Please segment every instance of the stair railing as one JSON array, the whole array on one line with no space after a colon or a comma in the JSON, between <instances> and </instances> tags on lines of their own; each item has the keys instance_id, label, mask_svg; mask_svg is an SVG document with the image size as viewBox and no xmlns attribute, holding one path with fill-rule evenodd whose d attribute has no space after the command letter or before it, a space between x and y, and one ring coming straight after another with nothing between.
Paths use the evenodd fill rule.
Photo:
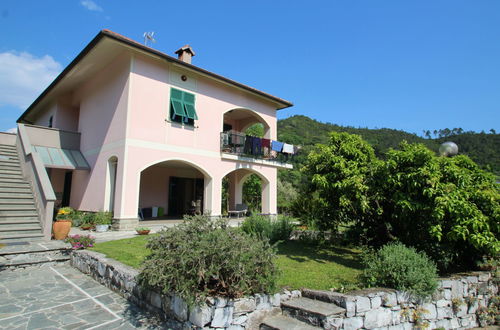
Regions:
<instances>
[{"instance_id":1,"label":"stair railing","mask_svg":"<svg viewBox=\"0 0 500 330\"><path fill-rule=\"evenodd\" d=\"M37 152L33 150L30 140L25 128L24 124L18 123L18 130L17 149L20 156L20 162L24 179L25 177L31 184L36 206L40 221L44 238L49 240L51 238L52 228L52 224L54 213L54 205L56 198L48 175L44 165L40 157Z\"/></svg>"}]
</instances>

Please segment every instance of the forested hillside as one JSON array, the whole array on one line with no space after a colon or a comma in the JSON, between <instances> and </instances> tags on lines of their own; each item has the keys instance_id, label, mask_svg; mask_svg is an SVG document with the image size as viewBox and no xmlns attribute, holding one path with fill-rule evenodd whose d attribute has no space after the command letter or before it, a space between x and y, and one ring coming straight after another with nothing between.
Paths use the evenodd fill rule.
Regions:
<instances>
[{"instance_id":1,"label":"forested hillside","mask_svg":"<svg viewBox=\"0 0 500 330\"><path fill-rule=\"evenodd\" d=\"M437 152L441 143L447 141L453 141L458 145L460 153L467 155L482 167L500 175L500 134L492 134L467 132L463 133L459 130L443 129L447 132L462 133L457 135L447 134L448 136L435 139L429 138L423 138L408 132L392 129L375 129L346 127L328 123L322 123L303 115L299 115L278 121L278 139L285 142L302 146L302 151L292 161L297 165L295 171L280 171L280 178L291 183L297 187L303 178L297 171L312 147L318 143L326 143L330 131L343 132L360 135L373 146L378 157L382 157L389 148L396 148L403 139L410 143L423 143L430 149Z\"/></svg>"}]
</instances>

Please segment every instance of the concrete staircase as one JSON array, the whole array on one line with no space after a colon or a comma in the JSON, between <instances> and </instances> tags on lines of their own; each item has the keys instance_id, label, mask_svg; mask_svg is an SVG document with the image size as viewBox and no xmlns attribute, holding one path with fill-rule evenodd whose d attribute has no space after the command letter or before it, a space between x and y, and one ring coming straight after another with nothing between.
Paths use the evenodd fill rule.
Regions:
<instances>
[{"instance_id":1,"label":"concrete staircase","mask_svg":"<svg viewBox=\"0 0 500 330\"><path fill-rule=\"evenodd\" d=\"M303 329L307 330L320 329L337 329L341 323L341 320L345 315L346 310L330 301L322 301L322 295L311 295L308 297L301 297L288 300L281 303L282 315L271 316L263 320L259 329L268 330L286 330Z\"/></svg>"},{"instance_id":2,"label":"concrete staircase","mask_svg":"<svg viewBox=\"0 0 500 330\"><path fill-rule=\"evenodd\" d=\"M0 248L0 271L7 269L13 269L37 266L50 266L62 263L68 263L70 259L71 247L70 243L65 243L61 241L40 241L38 242L21 242L8 245L4 247Z\"/></svg>"},{"instance_id":3,"label":"concrete staircase","mask_svg":"<svg viewBox=\"0 0 500 330\"><path fill-rule=\"evenodd\" d=\"M32 241L39 241L43 239L42 230L39 221L31 187L29 182L23 179L19 160L16 147L10 145L0 144L0 243L4 244L25 242Z\"/></svg>"}]
</instances>

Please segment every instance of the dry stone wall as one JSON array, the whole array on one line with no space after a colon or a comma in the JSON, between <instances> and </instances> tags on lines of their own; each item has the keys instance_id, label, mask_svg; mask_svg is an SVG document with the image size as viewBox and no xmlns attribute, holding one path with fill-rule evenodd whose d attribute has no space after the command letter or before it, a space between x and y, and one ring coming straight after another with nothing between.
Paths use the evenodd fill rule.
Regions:
<instances>
[{"instance_id":1,"label":"dry stone wall","mask_svg":"<svg viewBox=\"0 0 500 330\"><path fill-rule=\"evenodd\" d=\"M471 328L485 325L483 321L485 310L491 299L499 294L498 281L493 278L489 272L476 272L439 280L439 287L430 300L426 301L416 301L403 292L386 289L370 289L351 292L347 294L310 290L302 290L302 296L334 303L346 309L345 316L336 319L331 328L354 329L404 329L423 328L430 329L441 328L448 329Z\"/></svg>"},{"instance_id":2,"label":"dry stone wall","mask_svg":"<svg viewBox=\"0 0 500 330\"><path fill-rule=\"evenodd\" d=\"M300 291L287 291L273 295L259 294L253 296L237 299L230 299L219 297L209 298L205 304L199 307L189 308L182 298L174 294L163 294L150 290L146 290L140 287L137 282L138 271L114 260L107 258L102 254L93 251L81 250L72 252L71 265L82 272L91 276L100 283L120 294L135 304L154 312L161 317L172 322L172 328L202 328L206 329L221 328L236 330L258 327L264 317L281 312L279 307L281 302L301 295Z\"/></svg>"}]
</instances>

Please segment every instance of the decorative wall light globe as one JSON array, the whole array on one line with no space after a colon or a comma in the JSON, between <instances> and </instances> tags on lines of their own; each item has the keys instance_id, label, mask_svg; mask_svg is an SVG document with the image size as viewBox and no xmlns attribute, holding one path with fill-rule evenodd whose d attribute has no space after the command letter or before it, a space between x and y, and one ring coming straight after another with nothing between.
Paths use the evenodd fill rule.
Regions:
<instances>
[{"instance_id":1,"label":"decorative wall light globe","mask_svg":"<svg viewBox=\"0 0 500 330\"><path fill-rule=\"evenodd\" d=\"M458 154L458 146L453 142L445 142L440 146L439 151L440 155L442 156L449 157L454 156Z\"/></svg>"}]
</instances>

